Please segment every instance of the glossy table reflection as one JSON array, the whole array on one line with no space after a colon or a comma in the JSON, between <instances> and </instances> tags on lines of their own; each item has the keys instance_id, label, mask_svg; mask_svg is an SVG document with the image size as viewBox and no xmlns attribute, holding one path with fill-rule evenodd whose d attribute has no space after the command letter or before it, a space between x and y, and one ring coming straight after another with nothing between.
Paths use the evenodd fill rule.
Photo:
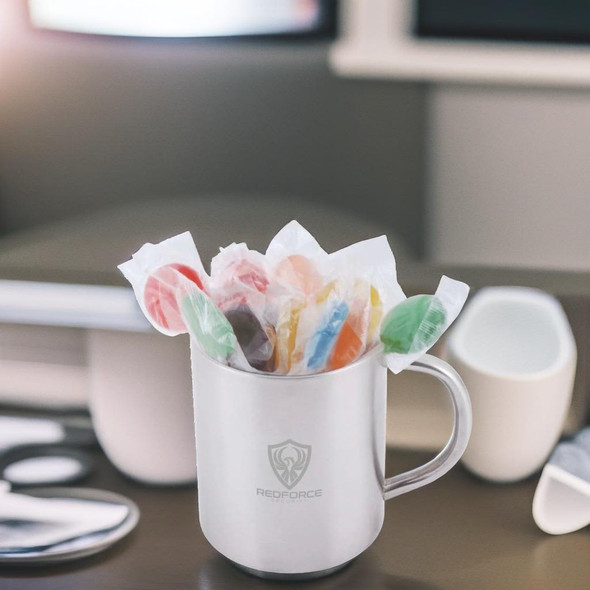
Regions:
<instances>
[{"instance_id":1,"label":"glossy table reflection","mask_svg":"<svg viewBox=\"0 0 590 590\"><path fill-rule=\"evenodd\" d=\"M475 479L460 466L428 487L390 501L387 506L385 523L380 536L372 547L343 571L331 577L307 583L278 583L259 580L237 570L210 547L200 532L197 522L196 489L172 489L147 487L124 478L97 452L97 471L85 484L126 494L139 505L142 515L139 526L131 536L101 555L69 564L36 569L0 569L1 590L38 590L49 589L72 590L161 590L194 589L202 590L299 588L306 587L311 590L346 589L354 590L519 589L586 590L590 585L590 529L559 537L549 537L536 528L531 515L531 504L537 477L511 486L492 485ZM388 475L410 468L429 458L423 453L394 451L388 453Z\"/></svg>"}]
</instances>

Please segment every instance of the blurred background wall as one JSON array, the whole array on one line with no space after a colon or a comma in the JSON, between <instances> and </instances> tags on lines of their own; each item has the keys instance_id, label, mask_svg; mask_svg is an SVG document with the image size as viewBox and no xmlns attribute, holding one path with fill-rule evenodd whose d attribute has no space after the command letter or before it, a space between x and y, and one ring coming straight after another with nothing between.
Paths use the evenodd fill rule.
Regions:
<instances>
[{"instance_id":1,"label":"blurred background wall","mask_svg":"<svg viewBox=\"0 0 590 590\"><path fill-rule=\"evenodd\" d=\"M25 0L0 0L0 225L2 232L10 232L120 202L165 195L234 193L283 195L335 204L365 216L387 220L416 253L423 248L424 198L423 182L426 93L420 84L345 80L332 75L327 64L328 43L197 41L159 41L90 37L35 31L28 26Z\"/></svg>"},{"instance_id":2,"label":"blurred background wall","mask_svg":"<svg viewBox=\"0 0 590 590\"><path fill-rule=\"evenodd\" d=\"M432 88L429 98L428 165L429 254L435 260L462 264L511 265L589 271L590 265L590 90L530 87L438 85Z\"/></svg>"},{"instance_id":3,"label":"blurred background wall","mask_svg":"<svg viewBox=\"0 0 590 590\"><path fill-rule=\"evenodd\" d=\"M333 204L367 217L385 221L416 253L444 263L506 265L589 270L590 166L590 96L587 90L487 85L436 84L339 78L327 66L328 43L151 40L90 37L35 31L28 25L25 0L0 0L0 232L11 232L124 201L180 194L270 194Z\"/></svg>"}]
</instances>

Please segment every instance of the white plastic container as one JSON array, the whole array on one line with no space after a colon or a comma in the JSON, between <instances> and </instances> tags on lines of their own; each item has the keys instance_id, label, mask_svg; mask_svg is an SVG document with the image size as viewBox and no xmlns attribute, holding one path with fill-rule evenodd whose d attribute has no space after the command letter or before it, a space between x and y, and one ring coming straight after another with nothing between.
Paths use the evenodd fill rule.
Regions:
<instances>
[{"instance_id":1,"label":"white plastic container","mask_svg":"<svg viewBox=\"0 0 590 590\"><path fill-rule=\"evenodd\" d=\"M556 535L576 531L590 524L590 483L568 472L557 465L547 464L544 468L533 499L533 516L536 523L544 532Z\"/></svg>"}]
</instances>

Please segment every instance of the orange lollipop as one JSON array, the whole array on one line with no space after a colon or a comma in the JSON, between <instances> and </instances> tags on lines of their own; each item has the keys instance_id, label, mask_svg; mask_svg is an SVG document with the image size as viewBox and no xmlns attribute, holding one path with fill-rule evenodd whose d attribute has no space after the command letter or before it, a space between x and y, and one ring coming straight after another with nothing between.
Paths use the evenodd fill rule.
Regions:
<instances>
[{"instance_id":1,"label":"orange lollipop","mask_svg":"<svg viewBox=\"0 0 590 590\"><path fill-rule=\"evenodd\" d=\"M345 366L356 360L362 352L364 346L363 342L353 327L353 320L347 320L343 325L331 356L328 366L328 370L334 370Z\"/></svg>"},{"instance_id":2,"label":"orange lollipop","mask_svg":"<svg viewBox=\"0 0 590 590\"><path fill-rule=\"evenodd\" d=\"M322 279L313 262L308 258L302 255L291 255L282 260L277 266L275 270L275 274L278 280L291 286L302 292L308 297L313 295L322 287Z\"/></svg>"},{"instance_id":3,"label":"orange lollipop","mask_svg":"<svg viewBox=\"0 0 590 590\"><path fill-rule=\"evenodd\" d=\"M328 370L335 370L353 362L361 355L365 347L365 336L368 332L373 310L372 306L375 289L364 281L356 280L354 286L353 303L350 313L341 330L333 350L328 366Z\"/></svg>"}]
</instances>

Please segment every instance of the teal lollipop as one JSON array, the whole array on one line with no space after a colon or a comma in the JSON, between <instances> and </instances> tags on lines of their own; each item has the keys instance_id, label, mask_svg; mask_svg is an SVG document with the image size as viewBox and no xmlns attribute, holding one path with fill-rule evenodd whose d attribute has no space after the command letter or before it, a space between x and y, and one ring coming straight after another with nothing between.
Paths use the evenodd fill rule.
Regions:
<instances>
[{"instance_id":1,"label":"teal lollipop","mask_svg":"<svg viewBox=\"0 0 590 590\"><path fill-rule=\"evenodd\" d=\"M207 354L217 360L224 360L237 350L237 338L231 325L225 316L217 307L209 297L200 290L195 290L183 298L181 302L181 311L191 334L195 337Z\"/></svg>"},{"instance_id":2,"label":"teal lollipop","mask_svg":"<svg viewBox=\"0 0 590 590\"><path fill-rule=\"evenodd\" d=\"M438 298L432 295L418 295L409 298L396 306L387 314L382 323L380 337L383 344L385 353L391 353L406 354L429 348L437 341L444 331L446 319L446 313L442 304Z\"/></svg>"}]
</instances>

